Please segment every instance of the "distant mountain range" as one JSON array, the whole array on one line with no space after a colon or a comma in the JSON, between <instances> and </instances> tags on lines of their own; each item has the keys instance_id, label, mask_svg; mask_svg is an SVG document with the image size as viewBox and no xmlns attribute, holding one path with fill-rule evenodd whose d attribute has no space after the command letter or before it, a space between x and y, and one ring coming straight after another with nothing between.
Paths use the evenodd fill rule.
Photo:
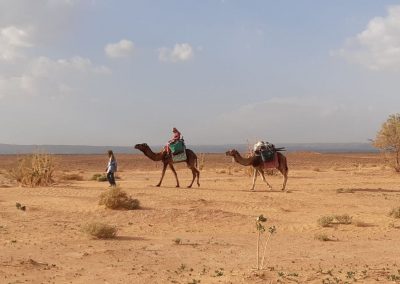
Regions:
<instances>
[{"instance_id":1,"label":"distant mountain range","mask_svg":"<svg viewBox=\"0 0 400 284\"><path fill-rule=\"evenodd\" d=\"M127 153L125 154L139 153L132 146L128 147L124 146L96 146L74 145L22 145L0 144L0 154L24 154L36 152L45 152L55 154L103 154L107 152L107 150L111 149L116 153ZM292 152L302 151L327 153L328 152L378 152L378 150L373 147L368 143L277 143L276 146L282 147L286 147L287 151ZM188 147L196 152L211 153L222 153L230 149L234 148L242 152L247 151L248 146L244 144L233 144L229 145L188 145ZM153 150L156 151L160 150L163 146L152 146Z\"/></svg>"}]
</instances>

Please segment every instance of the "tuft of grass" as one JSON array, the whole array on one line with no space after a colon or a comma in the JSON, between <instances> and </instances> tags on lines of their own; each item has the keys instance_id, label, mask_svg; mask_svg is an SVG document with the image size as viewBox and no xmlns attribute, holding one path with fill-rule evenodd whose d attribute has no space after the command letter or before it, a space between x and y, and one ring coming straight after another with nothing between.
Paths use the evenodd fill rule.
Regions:
<instances>
[{"instance_id":1,"label":"tuft of grass","mask_svg":"<svg viewBox=\"0 0 400 284\"><path fill-rule=\"evenodd\" d=\"M393 217L394 218L400 218L400 207L398 207L393 209L389 212L389 216Z\"/></svg>"},{"instance_id":2,"label":"tuft of grass","mask_svg":"<svg viewBox=\"0 0 400 284\"><path fill-rule=\"evenodd\" d=\"M63 174L65 175L61 176L61 179L65 181L83 181L83 176L82 176L78 174Z\"/></svg>"},{"instance_id":3,"label":"tuft of grass","mask_svg":"<svg viewBox=\"0 0 400 284\"><path fill-rule=\"evenodd\" d=\"M342 214L344 215L336 215L334 216L338 224L351 224L352 222L352 217L347 214Z\"/></svg>"},{"instance_id":4,"label":"tuft of grass","mask_svg":"<svg viewBox=\"0 0 400 284\"><path fill-rule=\"evenodd\" d=\"M14 180L18 182L22 186L26 187L49 186L54 183L53 177L55 169L55 165L53 156L49 154L43 153L34 153L36 154L28 155L24 156L18 160L17 166L9 172L9 177Z\"/></svg>"},{"instance_id":5,"label":"tuft of grass","mask_svg":"<svg viewBox=\"0 0 400 284\"><path fill-rule=\"evenodd\" d=\"M324 241L332 241L332 239L331 239L325 234L316 234L314 237L315 240Z\"/></svg>"},{"instance_id":6,"label":"tuft of grass","mask_svg":"<svg viewBox=\"0 0 400 284\"><path fill-rule=\"evenodd\" d=\"M140 204L139 200L135 199L134 199L130 196L128 196L126 192L121 190L120 188L111 188L105 192L100 195L99 205L104 205L108 208L113 209L123 209L132 210L140 208Z\"/></svg>"},{"instance_id":7,"label":"tuft of grass","mask_svg":"<svg viewBox=\"0 0 400 284\"><path fill-rule=\"evenodd\" d=\"M83 227L83 231L89 235L94 238L101 239L111 239L116 237L117 231L117 227L98 222L97 222L87 224Z\"/></svg>"},{"instance_id":8,"label":"tuft of grass","mask_svg":"<svg viewBox=\"0 0 400 284\"><path fill-rule=\"evenodd\" d=\"M334 218L334 216L323 216L321 217L317 220L318 224L322 227L329 227L333 224Z\"/></svg>"}]
</instances>

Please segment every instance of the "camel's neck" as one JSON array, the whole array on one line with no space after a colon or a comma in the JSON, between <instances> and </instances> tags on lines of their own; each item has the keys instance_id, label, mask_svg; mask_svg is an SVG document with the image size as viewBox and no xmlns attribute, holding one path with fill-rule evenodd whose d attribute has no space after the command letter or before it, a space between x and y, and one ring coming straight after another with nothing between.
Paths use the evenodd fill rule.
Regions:
<instances>
[{"instance_id":1,"label":"camel's neck","mask_svg":"<svg viewBox=\"0 0 400 284\"><path fill-rule=\"evenodd\" d=\"M144 154L144 155L151 159L151 160L156 161L160 161L162 160L164 155L163 156L163 152L155 153L149 148L151 147L146 148L143 152Z\"/></svg>"},{"instance_id":2,"label":"camel's neck","mask_svg":"<svg viewBox=\"0 0 400 284\"><path fill-rule=\"evenodd\" d=\"M236 162L244 166L247 166L252 165L253 161L253 157L245 158L243 157L238 153L233 156L235 161Z\"/></svg>"}]
</instances>

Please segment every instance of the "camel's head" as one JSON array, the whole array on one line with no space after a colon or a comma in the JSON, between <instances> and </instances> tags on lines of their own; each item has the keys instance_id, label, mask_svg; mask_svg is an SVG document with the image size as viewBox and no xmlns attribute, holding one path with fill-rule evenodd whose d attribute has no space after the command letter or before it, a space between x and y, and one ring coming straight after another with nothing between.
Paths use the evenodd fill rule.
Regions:
<instances>
[{"instance_id":1,"label":"camel's head","mask_svg":"<svg viewBox=\"0 0 400 284\"><path fill-rule=\"evenodd\" d=\"M230 149L232 150L229 150L225 153L227 157L228 156L234 156L238 154L238 151L234 149Z\"/></svg>"},{"instance_id":2,"label":"camel's head","mask_svg":"<svg viewBox=\"0 0 400 284\"><path fill-rule=\"evenodd\" d=\"M142 151L146 151L144 150L150 147L146 144L148 143L143 143L141 144L136 144L134 147L134 148L139 150Z\"/></svg>"}]
</instances>

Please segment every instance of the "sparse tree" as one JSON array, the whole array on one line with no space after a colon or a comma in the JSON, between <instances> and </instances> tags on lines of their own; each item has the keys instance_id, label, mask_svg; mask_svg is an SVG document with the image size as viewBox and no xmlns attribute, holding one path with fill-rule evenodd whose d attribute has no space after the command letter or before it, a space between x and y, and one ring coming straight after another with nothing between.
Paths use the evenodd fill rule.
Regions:
<instances>
[{"instance_id":1,"label":"sparse tree","mask_svg":"<svg viewBox=\"0 0 400 284\"><path fill-rule=\"evenodd\" d=\"M400 113L390 115L386 122L383 123L381 128L378 132L373 144L375 147L385 151L395 153L396 160L395 163L395 167L396 171L400 171Z\"/></svg>"}]
</instances>

